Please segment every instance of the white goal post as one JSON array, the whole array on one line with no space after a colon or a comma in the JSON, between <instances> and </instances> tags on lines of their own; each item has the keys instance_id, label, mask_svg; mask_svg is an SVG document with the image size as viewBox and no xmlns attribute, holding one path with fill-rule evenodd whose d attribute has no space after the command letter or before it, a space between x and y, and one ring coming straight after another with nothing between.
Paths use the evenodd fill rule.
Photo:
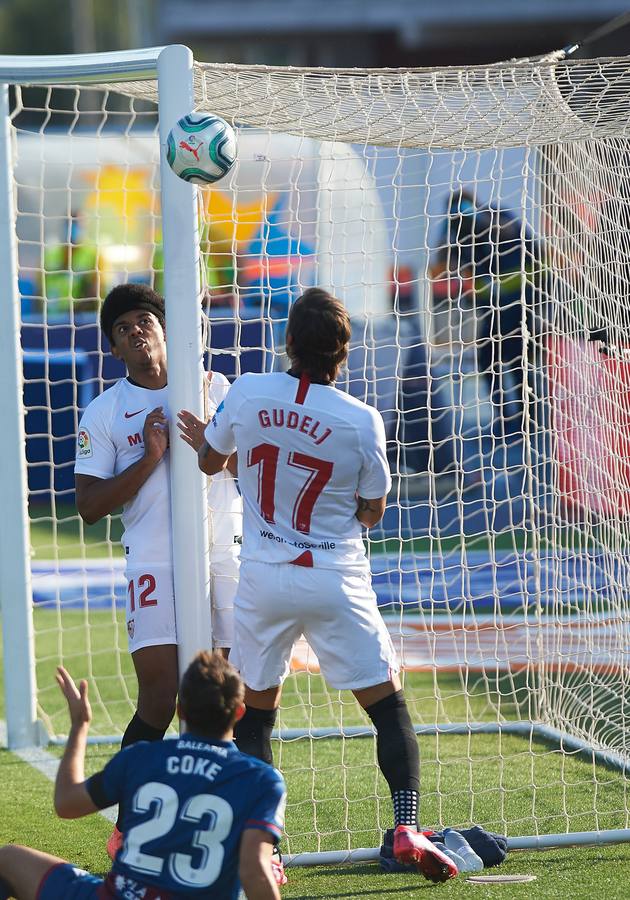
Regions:
<instances>
[{"instance_id":1,"label":"white goal post","mask_svg":"<svg viewBox=\"0 0 630 900\"><path fill-rule=\"evenodd\" d=\"M0 57L3 179L0 183L0 412L6 438L0 486L6 505L0 531L0 558L5 702L9 748L64 741L65 719L51 677L59 662L93 682L94 742L115 743L133 707L134 680L125 645L123 564L115 515L91 531L82 525L72 504L72 461L78 418L88 401L118 377L97 332L98 304L116 280L148 280L166 294L170 410L202 411L203 360L229 376L284 367L283 332L290 302L316 282L344 298L353 318L353 344L340 387L377 406L384 415L394 484L383 523L366 536L377 597L398 650L422 755L422 819L427 826L480 824L508 835L512 849L630 841L628 732L630 533L630 151L628 121L630 59L513 61L492 66L403 71L276 68L198 63L184 46L67 57ZM287 857L296 864L375 860L380 832L390 824L389 800L374 757L371 727L352 699L325 686L312 651L300 641L284 696L273 752L288 781ZM180 662L211 642L205 485L188 447L171 440L175 586ZM194 108L221 114L239 129L236 168L217 188L198 190L174 177L162 151L171 124Z\"/></svg>"},{"instance_id":2,"label":"white goal post","mask_svg":"<svg viewBox=\"0 0 630 900\"><path fill-rule=\"evenodd\" d=\"M169 358L169 397L174 409L188 409L203 416L203 346L199 306L201 293L195 188L173 175L162 157L161 202L164 245L168 258L164 270L164 293L169 324L167 339ZM89 84L99 80L110 82L124 78L155 79L160 86L159 113L161 142L164 146L172 123L188 112L194 103L192 54L187 47L173 46L130 53L87 54L69 58L49 57L3 57L0 84L19 84ZM170 446L172 489L172 521L174 565L180 664L186 664L198 650L212 645L211 625L204 609L209 595L208 544L205 479L191 463L183 443L173 439ZM3 542L4 561L2 583L6 695L15 705L7 719L9 746L20 747L35 739L32 625L31 621L32 597L30 582L13 562L27 558L21 529L15 528ZM17 291L17 258L15 252L15 211L13 207L13 184L7 184L3 193L4 225L8 233L0 251L4 297L14 301L2 304L5 338L19 346L19 299ZM23 528L28 529L23 428L23 410L20 403L6 418L7 427L16 427L16 439L11 441L13 458L8 483L21 489L14 508ZM6 172L11 172L11 138L5 98L4 124ZM12 368L6 373L12 376L18 359L7 348L5 365ZM14 404L19 391L8 400ZM18 651L14 660L11 648ZM18 643L21 634L27 639Z\"/></svg>"}]
</instances>

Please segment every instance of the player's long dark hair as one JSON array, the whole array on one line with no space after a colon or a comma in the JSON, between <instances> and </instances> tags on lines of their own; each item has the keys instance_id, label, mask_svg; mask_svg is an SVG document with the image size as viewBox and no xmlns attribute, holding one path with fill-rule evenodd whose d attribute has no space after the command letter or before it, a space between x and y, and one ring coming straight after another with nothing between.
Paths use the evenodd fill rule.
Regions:
<instances>
[{"instance_id":1,"label":"player's long dark hair","mask_svg":"<svg viewBox=\"0 0 630 900\"><path fill-rule=\"evenodd\" d=\"M188 730L201 735L219 739L233 726L237 708L243 699L244 685L238 673L219 652L201 651L192 661L182 678L179 691L180 714L186 723Z\"/></svg>"},{"instance_id":2,"label":"player's long dark hair","mask_svg":"<svg viewBox=\"0 0 630 900\"><path fill-rule=\"evenodd\" d=\"M334 381L340 367L346 361L351 331L349 316L342 302L321 288L314 287L306 290L290 309L286 334L292 338L287 344L287 352L292 364L292 370L296 372L306 372L313 380Z\"/></svg>"}]
</instances>

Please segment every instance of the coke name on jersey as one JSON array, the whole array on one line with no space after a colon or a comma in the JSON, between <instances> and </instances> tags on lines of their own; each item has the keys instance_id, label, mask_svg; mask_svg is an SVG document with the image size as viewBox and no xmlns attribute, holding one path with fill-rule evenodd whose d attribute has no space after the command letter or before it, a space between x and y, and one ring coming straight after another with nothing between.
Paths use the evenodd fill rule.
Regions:
<instances>
[{"instance_id":1,"label":"coke name on jersey","mask_svg":"<svg viewBox=\"0 0 630 900\"><path fill-rule=\"evenodd\" d=\"M262 409L258 410L258 419L262 428L285 428L303 433L312 440L315 446L321 445L332 433L332 428L323 426L319 420L314 420L312 416L302 415L293 410L288 411L282 408L273 408L272 410Z\"/></svg>"}]
</instances>

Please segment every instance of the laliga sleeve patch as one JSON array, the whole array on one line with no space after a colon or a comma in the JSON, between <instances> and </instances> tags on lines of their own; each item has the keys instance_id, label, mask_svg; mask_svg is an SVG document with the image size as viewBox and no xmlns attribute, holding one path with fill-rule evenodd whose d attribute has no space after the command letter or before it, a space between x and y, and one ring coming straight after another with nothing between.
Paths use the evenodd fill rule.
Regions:
<instances>
[{"instance_id":1,"label":"laliga sleeve patch","mask_svg":"<svg viewBox=\"0 0 630 900\"><path fill-rule=\"evenodd\" d=\"M85 429L81 429L77 436L77 458L90 458L93 456L92 443L89 432Z\"/></svg>"},{"instance_id":2,"label":"laliga sleeve patch","mask_svg":"<svg viewBox=\"0 0 630 900\"><path fill-rule=\"evenodd\" d=\"M224 401L221 401L221 402L217 408L215 413L212 418L212 424L215 429L217 426L217 418L224 408Z\"/></svg>"}]
</instances>

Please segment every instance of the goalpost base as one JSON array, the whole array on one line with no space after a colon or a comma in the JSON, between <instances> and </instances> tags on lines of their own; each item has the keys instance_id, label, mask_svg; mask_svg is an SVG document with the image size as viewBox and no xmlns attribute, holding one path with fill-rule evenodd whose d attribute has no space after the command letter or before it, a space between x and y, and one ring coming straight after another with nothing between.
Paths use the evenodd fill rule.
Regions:
<instances>
[{"instance_id":1,"label":"goalpost base","mask_svg":"<svg viewBox=\"0 0 630 900\"><path fill-rule=\"evenodd\" d=\"M615 829L606 831L592 831L531 836L507 837L508 851L529 850L536 849L540 850L566 847L602 845L630 842L630 829ZM282 855L286 867L365 864L378 862L379 857L379 848L363 848L349 851L334 851Z\"/></svg>"}]
</instances>

